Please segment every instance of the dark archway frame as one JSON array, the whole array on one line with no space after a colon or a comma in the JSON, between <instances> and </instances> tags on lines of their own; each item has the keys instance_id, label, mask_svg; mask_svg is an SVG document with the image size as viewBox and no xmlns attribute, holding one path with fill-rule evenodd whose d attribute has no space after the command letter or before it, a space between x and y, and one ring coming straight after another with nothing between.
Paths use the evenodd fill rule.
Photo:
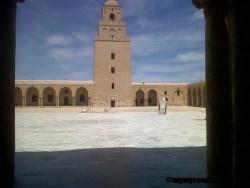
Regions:
<instances>
[{"instance_id":1,"label":"dark archway frame","mask_svg":"<svg viewBox=\"0 0 250 188\"><path fill-rule=\"evenodd\" d=\"M194 6L204 9L206 25L206 74L207 120L207 165L208 177L214 177L221 178L225 182L219 187L249 187L248 172L250 168L249 159L250 148L249 143L249 137L250 133L248 128L250 120L249 111L249 100L245 100L245 96L250 96L250 90L246 90L249 86L249 75L250 69L246 62L250 59L248 55L249 39L249 13L248 6L241 1L233 0L193 0ZM0 138L0 186L7 187L14 184L15 155L15 104L14 98L15 78L15 44L16 6L17 0L4 0L0 2L0 22L1 26L0 35L0 85L5 89L0 90L0 98L5 100L1 100L0 106L2 111L1 117ZM23 0L17 1L22 2Z\"/></svg>"}]
</instances>

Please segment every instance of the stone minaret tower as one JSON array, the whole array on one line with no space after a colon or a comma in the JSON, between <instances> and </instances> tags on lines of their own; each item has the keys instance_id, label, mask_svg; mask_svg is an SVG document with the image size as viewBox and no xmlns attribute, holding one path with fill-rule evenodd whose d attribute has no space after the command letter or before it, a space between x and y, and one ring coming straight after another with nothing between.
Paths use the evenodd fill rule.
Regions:
<instances>
[{"instance_id":1,"label":"stone minaret tower","mask_svg":"<svg viewBox=\"0 0 250 188\"><path fill-rule=\"evenodd\" d=\"M131 91L131 48L130 41L126 34L126 26L123 20L122 9L119 4L116 0L107 0L104 5L102 9L102 18L100 22L99 21L98 33L94 42L94 94L93 105L101 107L115 107L132 106Z\"/></svg>"}]
</instances>

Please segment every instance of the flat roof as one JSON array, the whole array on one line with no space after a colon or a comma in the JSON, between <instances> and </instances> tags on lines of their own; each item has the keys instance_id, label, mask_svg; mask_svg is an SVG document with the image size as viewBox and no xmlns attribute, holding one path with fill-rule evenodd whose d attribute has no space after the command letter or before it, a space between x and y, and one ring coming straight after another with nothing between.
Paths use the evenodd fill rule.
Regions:
<instances>
[{"instance_id":1,"label":"flat roof","mask_svg":"<svg viewBox=\"0 0 250 188\"><path fill-rule=\"evenodd\" d=\"M69 85L69 84L78 85L91 85L95 83L92 81L84 81L66 80L15 80L15 84L47 84L51 85L53 84L60 85L64 84ZM148 86L156 85L154 86L161 85L189 85L193 84L202 83L206 81L197 81L199 82L189 83L159 83L141 82L133 82L132 85L137 86L135 85L141 86L145 85L145 86L149 85Z\"/></svg>"},{"instance_id":2,"label":"flat roof","mask_svg":"<svg viewBox=\"0 0 250 188\"><path fill-rule=\"evenodd\" d=\"M81 81L65 80L15 80L15 84L50 84L48 85L53 84L60 85L64 84L68 85L66 84L81 85L89 85L93 84L93 81Z\"/></svg>"},{"instance_id":3,"label":"flat roof","mask_svg":"<svg viewBox=\"0 0 250 188\"><path fill-rule=\"evenodd\" d=\"M138 82L136 83L132 83L132 85L141 85L139 86L144 85L186 85L190 83L152 83L142 82Z\"/></svg>"}]
</instances>

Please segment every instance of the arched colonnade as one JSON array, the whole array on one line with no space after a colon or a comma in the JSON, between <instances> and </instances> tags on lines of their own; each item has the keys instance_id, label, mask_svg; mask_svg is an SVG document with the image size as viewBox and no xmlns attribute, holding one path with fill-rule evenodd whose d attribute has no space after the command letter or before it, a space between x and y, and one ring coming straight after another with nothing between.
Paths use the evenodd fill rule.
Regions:
<instances>
[{"instance_id":1,"label":"arched colonnade","mask_svg":"<svg viewBox=\"0 0 250 188\"><path fill-rule=\"evenodd\" d=\"M24 106L22 107L29 106L89 106L91 101L91 98L89 97L89 93L88 89L84 87L80 87L76 89L73 89L69 87L56 88L52 87L49 86L42 89L32 86L24 89L24 88L17 86L15 88L15 105L18 106Z\"/></svg>"}]
</instances>

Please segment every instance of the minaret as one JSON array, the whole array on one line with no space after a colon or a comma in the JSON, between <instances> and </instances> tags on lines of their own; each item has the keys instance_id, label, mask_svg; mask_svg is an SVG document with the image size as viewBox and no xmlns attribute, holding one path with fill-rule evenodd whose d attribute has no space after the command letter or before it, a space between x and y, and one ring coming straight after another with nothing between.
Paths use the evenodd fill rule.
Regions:
<instances>
[{"instance_id":1,"label":"minaret","mask_svg":"<svg viewBox=\"0 0 250 188\"><path fill-rule=\"evenodd\" d=\"M126 34L126 25L123 20L122 9L119 4L116 0L107 0L104 5L102 9L102 18L99 24L98 29L98 33L94 42L94 94L93 105L103 107L117 107L132 106L131 93L131 46L130 41Z\"/></svg>"}]
</instances>

